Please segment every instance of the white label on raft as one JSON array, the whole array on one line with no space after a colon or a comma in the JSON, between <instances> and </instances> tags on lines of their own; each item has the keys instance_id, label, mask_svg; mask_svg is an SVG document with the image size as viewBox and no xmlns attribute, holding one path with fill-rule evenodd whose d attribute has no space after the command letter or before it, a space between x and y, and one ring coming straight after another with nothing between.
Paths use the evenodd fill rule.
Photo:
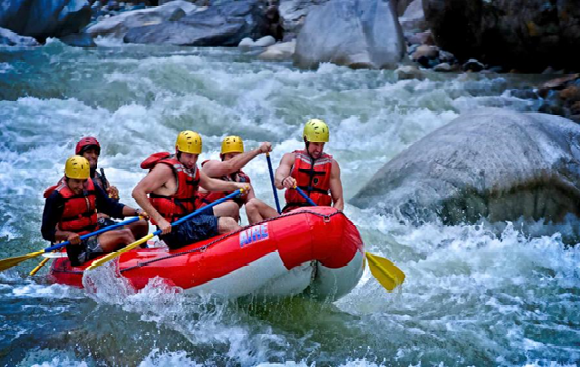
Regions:
<instances>
[{"instance_id":1,"label":"white label on raft","mask_svg":"<svg viewBox=\"0 0 580 368\"><path fill-rule=\"evenodd\" d=\"M240 248L250 244L269 239L268 224L257 225L253 226L246 230L240 232L239 238Z\"/></svg>"}]
</instances>

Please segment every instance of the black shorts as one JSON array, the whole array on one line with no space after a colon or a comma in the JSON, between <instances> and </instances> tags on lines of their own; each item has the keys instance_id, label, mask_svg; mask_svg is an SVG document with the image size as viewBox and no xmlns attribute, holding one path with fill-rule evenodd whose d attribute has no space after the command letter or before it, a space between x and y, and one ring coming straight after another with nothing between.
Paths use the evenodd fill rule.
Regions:
<instances>
[{"instance_id":1,"label":"black shorts","mask_svg":"<svg viewBox=\"0 0 580 368\"><path fill-rule=\"evenodd\" d=\"M219 234L218 227L218 218L212 215L200 214L184 222L177 226L172 227L171 233L164 235L160 235L160 239L166 243L170 249L175 249L215 236ZM213 213L213 208L208 209Z\"/></svg>"},{"instance_id":2,"label":"black shorts","mask_svg":"<svg viewBox=\"0 0 580 368\"><path fill-rule=\"evenodd\" d=\"M97 221L98 224L100 229L113 225L117 224L117 222L108 217L99 217Z\"/></svg>"},{"instance_id":3,"label":"black shorts","mask_svg":"<svg viewBox=\"0 0 580 368\"><path fill-rule=\"evenodd\" d=\"M95 235L81 241L81 245L68 245L67 250L68 256L72 266L79 266L86 262L99 256L103 254L103 250L98 240L98 235Z\"/></svg>"}]
</instances>

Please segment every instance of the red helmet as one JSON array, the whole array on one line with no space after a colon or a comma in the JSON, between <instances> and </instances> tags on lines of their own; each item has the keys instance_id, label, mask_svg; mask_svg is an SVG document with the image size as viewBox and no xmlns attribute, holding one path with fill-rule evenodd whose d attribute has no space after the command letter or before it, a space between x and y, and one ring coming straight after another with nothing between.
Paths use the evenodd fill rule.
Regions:
<instances>
[{"instance_id":1,"label":"red helmet","mask_svg":"<svg viewBox=\"0 0 580 368\"><path fill-rule=\"evenodd\" d=\"M95 137L83 137L77 144L75 150L75 154L80 155L90 146L95 146L97 150L97 154L101 154L100 153L101 148L99 143Z\"/></svg>"}]
</instances>

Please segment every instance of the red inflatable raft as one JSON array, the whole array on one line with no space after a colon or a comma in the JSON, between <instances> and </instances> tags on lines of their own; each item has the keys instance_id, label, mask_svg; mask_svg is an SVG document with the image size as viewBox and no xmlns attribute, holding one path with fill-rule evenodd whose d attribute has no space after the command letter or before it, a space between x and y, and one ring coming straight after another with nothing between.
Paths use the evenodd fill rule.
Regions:
<instances>
[{"instance_id":1,"label":"red inflatable raft","mask_svg":"<svg viewBox=\"0 0 580 368\"><path fill-rule=\"evenodd\" d=\"M310 207L306 209L299 209L271 220L247 227L235 232L216 237L175 250L164 248L139 248L122 254L116 261L119 275L127 279L135 289L142 289L155 277L163 278L167 284L183 288L186 292L201 293L205 292L233 297L255 294L275 296L286 296L298 294L309 288L315 297L334 300L351 291L359 281L364 267L364 245L354 224L342 213L330 207ZM90 262L80 267L71 267L68 258L57 258L53 264L50 273L51 280L56 283L79 287L83 287L83 272ZM97 269L90 272L101 272Z\"/></svg>"}]
</instances>

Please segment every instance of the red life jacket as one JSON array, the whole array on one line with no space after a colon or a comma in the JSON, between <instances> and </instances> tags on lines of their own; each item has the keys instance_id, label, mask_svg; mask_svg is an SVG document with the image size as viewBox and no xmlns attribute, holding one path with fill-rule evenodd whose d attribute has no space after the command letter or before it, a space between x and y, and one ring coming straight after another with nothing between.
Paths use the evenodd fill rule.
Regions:
<instances>
[{"instance_id":1,"label":"red life jacket","mask_svg":"<svg viewBox=\"0 0 580 368\"><path fill-rule=\"evenodd\" d=\"M172 168L176 178L177 184L176 192L172 196L167 196L150 193L149 198L150 202L153 206L167 221L171 223L193 212L196 208L195 203L200 177L199 171L196 166L193 170L187 169L175 156L165 152L160 152L152 155L141 163L141 168L151 170L158 164L164 164L168 165ZM153 220L152 224L157 225Z\"/></svg>"},{"instance_id":2,"label":"red life jacket","mask_svg":"<svg viewBox=\"0 0 580 368\"><path fill-rule=\"evenodd\" d=\"M309 154L304 150L294 151L295 156L295 160L291 174L292 177L296 179L298 186L311 198L313 202L320 206L330 206L332 203L332 198L329 193L332 164L332 156L324 152L320 158L313 161ZM295 207L308 206L307 201L294 189L287 189L285 193L286 204L285 211Z\"/></svg>"},{"instance_id":3,"label":"red life jacket","mask_svg":"<svg viewBox=\"0 0 580 368\"><path fill-rule=\"evenodd\" d=\"M98 226L97 222L96 195L94 184L92 180L87 180L86 187L82 194L74 194L63 180L56 188L52 187L45 192L45 196L50 190L49 196L52 192L51 189L58 192L64 200L64 209L58 225L59 230L74 232L83 235L97 230Z\"/></svg>"},{"instance_id":4,"label":"red life jacket","mask_svg":"<svg viewBox=\"0 0 580 368\"><path fill-rule=\"evenodd\" d=\"M198 199L196 203L197 208L200 208L212 203L219 199L223 198L230 194L234 191L229 192L225 191L226 192L198 192ZM226 181L230 181L244 183L250 183L250 178L241 169L235 173L221 177L220 179ZM233 200L241 207L244 203L244 198L237 197ZM201 167L210 160L205 160L201 165Z\"/></svg>"}]
</instances>

